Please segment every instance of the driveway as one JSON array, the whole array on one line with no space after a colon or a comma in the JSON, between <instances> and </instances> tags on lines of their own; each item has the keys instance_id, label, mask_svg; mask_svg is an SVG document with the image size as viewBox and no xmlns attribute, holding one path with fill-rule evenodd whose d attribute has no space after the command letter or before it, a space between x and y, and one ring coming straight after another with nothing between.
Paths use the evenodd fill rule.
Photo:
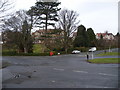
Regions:
<instances>
[{"instance_id":1,"label":"driveway","mask_svg":"<svg viewBox=\"0 0 120 90\"><path fill-rule=\"evenodd\" d=\"M71 54L69 55L51 56L19 56L3 57L3 61L7 61L11 63L11 66L8 67L3 69L3 88L117 88L118 86L118 64L93 64L86 62L86 58L85 55L77 54Z\"/></svg>"}]
</instances>

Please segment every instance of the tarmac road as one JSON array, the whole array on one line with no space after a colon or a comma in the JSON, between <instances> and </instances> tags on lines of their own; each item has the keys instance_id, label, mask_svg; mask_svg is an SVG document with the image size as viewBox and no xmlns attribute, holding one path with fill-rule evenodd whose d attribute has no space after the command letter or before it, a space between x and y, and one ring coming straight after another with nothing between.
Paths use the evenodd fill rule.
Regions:
<instances>
[{"instance_id":1,"label":"tarmac road","mask_svg":"<svg viewBox=\"0 0 120 90\"><path fill-rule=\"evenodd\" d=\"M117 88L118 86L118 64L93 64L86 62L86 58L85 55L77 54L71 54L69 55L51 56L21 56L7 57L3 57L3 61L7 61L11 63L12 65L8 67L3 69L3 88Z\"/></svg>"}]
</instances>

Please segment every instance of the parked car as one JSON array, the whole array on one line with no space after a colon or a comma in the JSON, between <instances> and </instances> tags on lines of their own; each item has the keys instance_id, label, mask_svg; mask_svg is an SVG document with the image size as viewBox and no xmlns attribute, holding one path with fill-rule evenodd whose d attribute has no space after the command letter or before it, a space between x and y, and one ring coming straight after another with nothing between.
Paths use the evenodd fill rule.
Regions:
<instances>
[{"instance_id":1,"label":"parked car","mask_svg":"<svg viewBox=\"0 0 120 90\"><path fill-rule=\"evenodd\" d=\"M93 48L89 49L89 52L93 52L96 51L96 47L91 47Z\"/></svg>"},{"instance_id":2,"label":"parked car","mask_svg":"<svg viewBox=\"0 0 120 90\"><path fill-rule=\"evenodd\" d=\"M77 50L73 50L72 53L73 54L78 54L82 51Z\"/></svg>"}]
</instances>

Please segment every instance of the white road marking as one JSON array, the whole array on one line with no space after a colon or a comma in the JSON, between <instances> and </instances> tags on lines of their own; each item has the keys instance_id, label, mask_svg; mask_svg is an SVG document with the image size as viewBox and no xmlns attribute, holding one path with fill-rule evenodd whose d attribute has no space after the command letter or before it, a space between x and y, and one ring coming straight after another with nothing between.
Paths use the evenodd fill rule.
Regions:
<instances>
[{"instance_id":1,"label":"white road marking","mask_svg":"<svg viewBox=\"0 0 120 90\"><path fill-rule=\"evenodd\" d=\"M113 76L118 76L116 75L108 74L102 73L98 73L101 75Z\"/></svg>"},{"instance_id":2,"label":"white road marking","mask_svg":"<svg viewBox=\"0 0 120 90\"><path fill-rule=\"evenodd\" d=\"M54 70L63 71L65 70L63 69L53 68Z\"/></svg>"},{"instance_id":3,"label":"white road marking","mask_svg":"<svg viewBox=\"0 0 120 90\"><path fill-rule=\"evenodd\" d=\"M51 56L54 57L59 57L57 56Z\"/></svg>"},{"instance_id":4,"label":"white road marking","mask_svg":"<svg viewBox=\"0 0 120 90\"><path fill-rule=\"evenodd\" d=\"M54 79L53 81L50 81L54 83L55 83Z\"/></svg>"},{"instance_id":5,"label":"white road marking","mask_svg":"<svg viewBox=\"0 0 120 90\"><path fill-rule=\"evenodd\" d=\"M105 88L115 88L113 87L102 87Z\"/></svg>"},{"instance_id":6,"label":"white road marking","mask_svg":"<svg viewBox=\"0 0 120 90\"><path fill-rule=\"evenodd\" d=\"M78 72L83 73L87 73L89 72L83 71L73 70L73 72Z\"/></svg>"},{"instance_id":7,"label":"white road marking","mask_svg":"<svg viewBox=\"0 0 120 90\"><path fill-rule=\"evenodd\" d=\"M13 64L17 64L19 63L15 63Z\"/></svg>"}]
</instances>

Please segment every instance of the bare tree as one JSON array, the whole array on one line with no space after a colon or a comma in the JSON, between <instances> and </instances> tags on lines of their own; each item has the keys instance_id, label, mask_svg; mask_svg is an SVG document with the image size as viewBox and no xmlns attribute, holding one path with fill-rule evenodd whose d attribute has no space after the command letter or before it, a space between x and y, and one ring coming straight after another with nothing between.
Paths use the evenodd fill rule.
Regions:
<instances>
[{"instance_id":1,"label":"bare tree","mask_svg":"<svg viewBox=\"0 0 120 90\"><path fill-rule=\"evenodd\" d=\"M4 31L9 30L13 30L17 32L17 31L21 31L22 30L22 26L23 22L27 17L26 12L23 10L19 11L18 11L6 19L5 17L3 20L4 23L2 25L2 30Z\"/></svg>"},{"instance_id":2,"label":"bare tree","mask_svg":"<svg viewBox=\"0 0 120 90\"><path fill-rule=\"evenodd\" d=\"M0 13L0 18L2 18L6 16L5 12L6 12L12 8L13 6L13 2L11 2L8 0L0 0L0 11L1 15Z\"/></svg>"},{"instance_id":3,"label":"bare tree","mask_svg":"<svg viewBox=\"0 0 120 90\"><path fill-rule=\"evenodd\" d=\"M60 27L64 32L64 46L66 53L67 53L69 46L70 41L71 43L71 38L70 38L72 35L75 30L76 32L77 26L78 28L79 21L77 21L78 15L75 11L64 9L65 10L61 10L59 14L59 23Z\"/></svg>"},{"instance_id":4,"label":"bare tree","mask_svg":"<svg viewBox=\"0 0 120 90\"><path fill-rule=\"evenodd\" d=\"M12 40L10 41L14 41L13 42L17 47L18 51L21 50L21 46L22 47L22 51L24 51L24 53L28 53L30 48L33 46L31 46L32 44L31 29L32 29L31 24L32 23L30 19L31 19L30 16L29 17L26 13L26 11L23 10L19 11L18 11L13 15L11 17L4 20L4 24L2 25L2 29L4 32L7 31L12 31L13 34L15 39L8 38ZM8 40L9 39L5 40L8 41Z\"/></svg>"},{"instance_id":5,"label":"bare tree","mask_svg":"<svg viewBox=\"0 0 120 90\"><path fill-rule=\"evenodd\" d=\"M10 12L12 9L14 5L13 4L13 3L8 0L0 0L0 34L2 31L2 25L4 22L3 23L4 20L2 19L9 18L7 17L12 14L9 14L13 12ZM1 39L2 39L2 38L1 37Z\"/></svg>"}]
</instances>

